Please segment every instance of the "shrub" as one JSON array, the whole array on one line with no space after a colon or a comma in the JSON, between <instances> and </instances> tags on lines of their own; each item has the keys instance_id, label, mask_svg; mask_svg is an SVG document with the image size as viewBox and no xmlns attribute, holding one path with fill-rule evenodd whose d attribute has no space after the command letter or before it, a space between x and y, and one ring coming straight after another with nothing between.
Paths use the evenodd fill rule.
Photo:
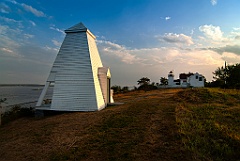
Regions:
<instances>
[{"instance_id":1,"label":"shrub","mask_svg":"<svg viewBox=\"0 0 240 161\"><path fill-rule=\"evenodd\" d=\"M148 91L157 89L157 87L152 85L142 85L138 87L138 90L141 90Z\"/></svg>"},{"instance_id":2,"label":"shrub","mask_svg":"<svg viewBox=\"0 0 240 161\"><path fill-rule=\"evenodd\" d=\"M6 112L3 114L2 115L2 124L5 124L20 118L23 117L30 117L34 116L34 110L31 106L30 108L22 107L18 105L17 105L13 107L10 111Z\"/></svg>"}]
</instances>

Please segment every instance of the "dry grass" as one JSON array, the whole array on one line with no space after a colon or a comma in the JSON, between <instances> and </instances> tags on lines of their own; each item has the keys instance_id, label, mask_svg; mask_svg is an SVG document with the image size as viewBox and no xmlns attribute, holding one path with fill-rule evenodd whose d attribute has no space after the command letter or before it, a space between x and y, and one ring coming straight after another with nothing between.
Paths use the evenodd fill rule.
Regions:
<instances>
[{"instance_id":1,"label":"dry grass","mask_svg":"<svg viewBox=\"0 0 240 161\"><path fill-rule=\"evenodd\" d=\"M238 92L234 90L210 89L197 89L195 90L186 90L181 92L175 97L182 101L179 104L176 109L176 120L178 124L179 130L180 135L181 133L182 142L188 150L192 151L195 158L200 158L200 160L216 160L223 161L221 160L233 161L238 160L240 156L240 98ZM183 94L187 97L182 97ZM182 95L178 97L179 94Z\"/></svg>"},{"instance_id":2,"label":"dry grass","mask_svg":"<svg viewBox=\"0 0 240 161\"><path fill-rule=\"evenodd\" d=\"M48 116L42 119L28 118L22 118L0 127L0 160L17 160L21 161L48 160L84 160L88 161L93 160L105 161L110 160L154 160L212 160L216 158L215 155L209 154L202 156L202 151L195 148L200 144L191 144L198 140L197 136L202 134L210 137L204 133L206 129L204 124L209 123L209 121L203 122L203 118L207 120L211 117L213 107L206 110L199 110L198 105L190 101L191 99L196 101L204 106L209 104L214 101L210 99L207 101L200 102L210 94L214 98L216 98L214 92L208 90L203 92L199 91L194 92L180 89L162 89L147 92L141 91L137 91L115 95L115 102L124 102L125 104L117 106L112 106L98 112L79 112ZM224 133L234 140L230 145L239 145L236 143L239 139L239 126L234 128L231 125L234 119L237 126L239 123L238 119L235 119L234 113L239 110L238 98L234 94L235 102L230 99L228 101L232 106L226 105L215 113L213 124L207 124L209 128L219 129L216 134ZM199 128L202 124L202 130L193 130L194 126ZM186 100L182 95L189 97L188 95L194 96ZM220 99L215 105L221 105ZM233 154L240 154L233 151ZM227 129L231 126L231 130ZM206 146L201 147L206 148Z\"/></svg>"}]
</instances>

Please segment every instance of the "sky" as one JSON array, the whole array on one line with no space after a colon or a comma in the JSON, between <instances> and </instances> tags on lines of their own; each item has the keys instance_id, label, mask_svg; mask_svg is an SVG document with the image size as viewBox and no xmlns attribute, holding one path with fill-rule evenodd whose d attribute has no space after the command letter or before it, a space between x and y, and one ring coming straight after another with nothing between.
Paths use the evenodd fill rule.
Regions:
<instances>
[{"instance_id":1,"label":"sky","mask_svg":"<svg viewBox=\"0 0 240 161\"><path fill-rule=\"evenodd\" d=\"M28 0L0 0L0 84L44 84L47 78L59 49L64 39L65 35L64 30L70 28L81 21L97 38L96 40L101 59L104 65L110 67L112 78L112 85L129 86L136 86L139 79L143 77L149 77L152 82L159 83L160 77L167 77L169 72L173 70L176 80L180 73L197 72L205 76L208 82L213 80L213 72L219 67L223 66L225 61L229 64L235 64L240 62L240 12L239 8L240 4L240 0L123 0L50 0L46 1L36 0L32 1Z\"/></svg>"}]
</instances>

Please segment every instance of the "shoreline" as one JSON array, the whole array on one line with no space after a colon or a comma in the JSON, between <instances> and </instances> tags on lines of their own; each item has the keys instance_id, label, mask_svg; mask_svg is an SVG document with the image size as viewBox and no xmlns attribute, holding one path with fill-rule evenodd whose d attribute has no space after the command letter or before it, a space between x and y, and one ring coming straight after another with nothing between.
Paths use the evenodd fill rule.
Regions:
<instances>
[{"instance_id":1,"label":"shoreline","mask_svg":"<svg viewBox=\"0 0 240 161\"><path fill-rule=\"evenodd\" d=\"M28 87L44 87L44 85L38 84L0 84L0 87L4 87L15 86Z\"/></svg>"},{"instance_id":2,"label":"shoreline","mask_svg":"<svg viewBox=\"0 0 240 161\"><path fill-rule=\"evenodd\" d=\"M1 105L2 114L6 112L11 111L12 108L16 106L20 106L20 108L28 108L33 107L34 108L37 102L38 101L32 101L30 102L19 103L17 104L9 105L5 106L3 102Z\"/></svg>"}]
</instances>

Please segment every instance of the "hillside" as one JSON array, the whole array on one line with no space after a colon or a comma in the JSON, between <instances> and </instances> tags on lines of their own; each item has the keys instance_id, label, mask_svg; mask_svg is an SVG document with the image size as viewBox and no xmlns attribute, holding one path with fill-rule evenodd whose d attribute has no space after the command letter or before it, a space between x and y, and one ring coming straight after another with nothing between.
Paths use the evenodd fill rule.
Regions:
<instances>
[{"instance_id":1,"label":"hillside","mask_svg":"<svg viewBox=\"0 0 240 161\"><path fill-rule=\"evenodd\" d=\"M237 160L240 155L240 92L231 90L225 91L218 89L164 89L145 92L138 91L115 95L115 101L126 103L118 106L111 106L99 112L81 112L69 113L47 116L41 119L31 118L22 118L0 127L0 160L17 160L21 161L46 160L97 160L101 161L112 160L148 160L152 161L159 160Z\"/></svg>"}]
</instances>

